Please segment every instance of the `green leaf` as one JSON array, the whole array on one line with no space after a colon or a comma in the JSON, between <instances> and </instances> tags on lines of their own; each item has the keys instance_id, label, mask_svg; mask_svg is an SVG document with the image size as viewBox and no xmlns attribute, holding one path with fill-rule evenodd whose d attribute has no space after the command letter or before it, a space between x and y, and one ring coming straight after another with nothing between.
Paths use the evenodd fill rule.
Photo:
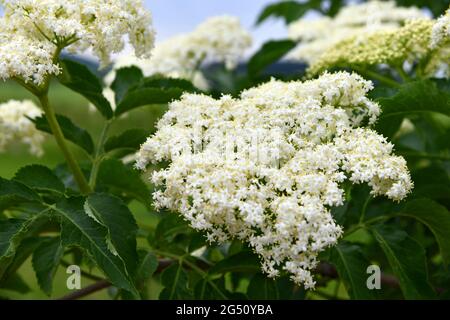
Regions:
<instances>
[{"instance_id":1,"label":"green leaf","mask_svg":"<svg viewBox=\"0 0 450 320\"><path fill-rule=\"evenodd\" d=\"M55 237L46 240L37 248L33 254L32 260L32 264L35 271L38 282L41 289L49 296L51 295L53 286L53 280L60 262L60 260L63 254L63 249L60 237Z\"/></svg>"},{"instance_id":2,"label":"green leaf","mask_svg":"<svg viewBox=\"0 0 450 320\"><path fill-rule=\"evenodd\" d=\"M450 213L447 208L430 199L414 199L416 200L409 201L401 211L396 214L406 216L416 219L428 227L434 235L439 245L442 257L446 264L450 264Z\"/></svg>"},{"instance_id":3,"label":"green leaf","mask_svg":"<svg viewBox=\"0 0 450 320\"><path fill-rule=\"evenodd\" d=\"M371 232L374 234L375 238L384 252L394 273L398 279L405 299L419 299L430 298L435 295L428 281L426 257L424 248L404 231L390 227L381 226L371 228Z\"/></svg>"},{"instance_id":4,"label":"green leaf","mask_svg":"<svg viewBox=\"0 0 450 320\"><path fill-rule=\"evenodd\" d=\"M107 242L108 236L108 230L85 213L84 208L85 199L81 197L73 197L71 198L62 200L56 204L55 211L62 216L62 230L61 234L62 244L64 247L71 246L78 246L84 248L92 257L98 266L115 286L131 292L135 297L139 296L131 278L126 269L122 260L112 252Z\"/></svg>"},{"instance_id":5,"label":"green leaf","mask_svg":"<svg viewBox=\"0 0 450 320\"><path fill-rule=\"evenodd\" d=\"M247 291L247 295L249 299L262 300L279 300L279 295L278 288L275 280L263 275L264 274L256 273L252 278L249 284Z\"/></svg>"},{"instance_id":6,"label":"green leaf","mask_svg":"<svg viewBox=\"0 0 450 320\"><path fill-rule=\"evenodd\" d=\"M102 94L103 89L99 80L86 66L71 60L64 59L59 62L62 71L58 78L61 84L80 94L90 101L105 118L110 119L113 115L113 111L109 102Z\"/></svg>"},{"instance_id":7,"label":"green leaf","mask_svg":"<svg viewBox=\"0 0 450 320\"><path fill-rule=\"evenodd\" d=\"M257 18L256 25L260 24L269 18L274 17L279 18L283 18L286 24L288 24L302 17L309 9L319 1L309 1L305 3L300 3L296 1L281 1L269 5L264 8Z\"/></svg>"},{"instance_id":8,"label":"green leaf","mask_svg":"<svg viewBox=\"0 0 450 320\"><path fill-rule=\"evenodd\" d=\"M45 237L28 237L23 240L17 248L14 258L9 265L4 273L2 278L0 281L0 288L5 286L9 279L14 277L17 271L23 264L32 254L43 241L48 239Z\"/></svg>"},{"instance_id":9,"label":"green leaf","mask_svg":"<svg viewBox=\"0 0 450 320\"><path fill-rule=\"evenodd\" d=\"M65 186L60 180L53 172L53 171L46 167L41 165L30 165L20 169L15 175L14 180L18 181L38 191L48 191L60 193L65 193Z\"/></svg>"},{"instance_id":10,"label":"green leaf","mask_svg":"<svg viewBox=\"0 0 450 320\"><path fill-rule=\"evenodd\" d=\"M107 194L93 194L88 197L85 206L85 210L89 215L93 215L97 221L107 228L108 232L108 238L118 255L123 261L129 274L134 277L137 267L138 259L136 237L138 228L135 220L131 212L121 199Z\"/></svg>"},{"instance_id":11,"label":"green leaf","mask_svg":"<svg viewBox=\"0 0 450 320\"><path fill-rule=\"evenodd\" d=\"M155 233L155 238L157 243L160 244L164 242L170 243L174 242L175 237L181 234L186 234L191 232L192 230L188 225L188 223L184 220L176 213L167 212L163 214L162 218L159 222L156 228Z\"/></svg>"},{"instance_id":12,"label":"green leaf","mask_svg":"<svg viewBox=\"0 0 450 320\"><path fill-rule=\"evenodd\" d=\"M116 149L127 149L130 153L135 151L140 148L141 144L145 142L150 133L149 131L142 129L131 129L124 132L117 136L110 137L106 142L104 146L105 152L109 152Z\"/></svg>"},{"instance_id":13,"label":"green leaf","mask_svg":"<svg viewBox=\"0 0 450 320\"><path fill-rule=\"evenodd\" d=\"M141 255L141 256L138 268L136 274L136 282L138 286L142 286L154 273L157 269L158 265L158 260L156 256L151 252L140 251Z\"/></svg>"},{"instance_id":14,"label":"green leaf","mask_svg":"<svg viewBox=\"0 0 450 320\"><path fill-rule=\"evenodd\" d=\"M18 248L22 241L24 239L28 236L32 236L35 230L41 226L46 220L42 218L47 214L47 210L28 219L16 219L0 220L0 279L2 279L6 271L12 262L14 258Z\"/></svg>"},{"instance_id":15,"label":"green leaf","mask_svg":"<svg viewBox=\"0 0 450 320\"><path fill-rule=\"evenodd\" d=\"M135 66L126 67L116 70L116 75L115 79L111 85L111 89L115 92L115 97L116 105L120 103L130 88L137 85L142 79L144 77L142 72L139 68Z\"/></svg>"},{"instance_id":16,"label":"green leaf","mask_svg":"<svg viewBox=\"0 0 450 320\"><path fill-rule=\"evenodd\" d=\"M260 272L260 265L258 257L250 251L242 251L238 253L230 256L220 261L210 269L209 274L219 274L229 272Z\"/></svg>"},{"instance_id":17,"label":"green leaf","mask_svg":"<svg viewBox=\"0 0 450 320\"><path fill-rule=\"evenodd\" d=\"M330 251L330 261L336 268L340 278L343 282L351 298L356 299L373 299L375 295L373 290L369 290L366 282L369 275L366 272L367 268L370 264L362 252L361 247L342 241Z\"/></svg>"},{"instance_id":18,"label":"green leaf","mask_svg":"<svg viewBox=\"0 0 450 320\"><path fill-rule=\"evenodd\" d=\"M222 277L219 279L214 281L207 278L204 278L197 282L194 289L194 295L195 299L204 300L222 300L230 298L230 293L226 290L225 285L224 278Z\"/></svg>"},{"instance_id":19,"label":"green leaf","mask_svg":"<svg viewBox=\"0 0 450 320\"><path fill-rule=\"evenodd\" d=\"M259 51L254 54L249 61L248 66L248 72L250 76L256 76L261 73L264 69L274 63L280 59L297 45L293 40L275 40L266 42Z\"/></svg>"},{"instance_id":20,"label":"green leaf","mask_svg":"<svg viewBox=\"0 0 450 320\"><path fill-rule=\"evenodd\" d=\"M70 119L66 117L61 115L57 115L57 120L62 130L64 137L68 140L82 148L90 154L92 154L94 149L94 144L92 139L90 135L86 130L79 127L75 124ZM47 120L44 115L30 120L34 122L37 129L42 131L48 133L52 134L50 127Z\"/></svg>"},{"instance_id":21,"label":"green leaf","mask_svg":"<svg viewBox=\"0 0 450 320\"><path fill-rule=\"evenodd\" d=\"M120 160L111 158L102 162L99 168L98 177L98 181L99 185L108 187L111 192L121 197L129 197L137 200L150 207L151 205L150 201L151 197L150 191L148 187L143 181L138 171L127 166Z\"/></svg>"},{"instance_id":22,"label":"green leaf","mask_svg":"<svg viewBox=\"0 0 450 320\"><path fill-rule=\"evenodd\" d=\"M4 179L0 177L0 211L1 211L12 206L15 206L21 203L26 202L40 202L41 200L40 196L35 192L31 189L22 183L17 181L9 180Z\"/></svg>"},{"instance_id":23,"label":"green leaf","mask_svg":"<svg viewBox=\"0 0 450 320\"><path fill-rule=\"evenodd\" d=\"M119 115L141 106L156 104L165 104L177 99L185 92L193 92L197 91L193 85L189 81L180 79L175 79L155 77L148 78L144 78L139 85L129 89L121 101L117 106L115 114Z\"/></svg>"},{"instance_id":24,"label":"green leaf","mask_svg":"<svg viewBox=\"0 0 450 320\"><path fill-rule=\"evenodd\" d=\"M172 265L165 269L161 275L161 283L164 287L163 291L160 294L159 298L162 300L179 300L188 299L192 298L192 293L188 286L188 276L186 272L180 263L177 263Z\"/></svg>"},{"instance_id":25,"label":"green leaf","mask_svg":"<svg viewBox=\"0 0 450 320\"><path fill-rule=\"evenodd\" d=\"M30 287L27 284L19 274L12 274L6 281L2 281L2 283L0 286L1 289L4 289L14 291L19 293L24 294L28 293L30 291Z\"/></svg>"},{"instance_id":26,"label":"green leaf","mask_svg":"<svg viewBox=\"0 0 450 320\"><path fill-rule=\"evenodd\" d=\"M392 137L392 127L398 128L402 118L415 113L435 112L450 116L450 94L439 89L436 83L431 80L420 80L406 83L401 86L397 94L391 97L385 98L380 98L377 100L383 108L377 126L377 131L385 134Z\"/></svg>"}]
</instances>

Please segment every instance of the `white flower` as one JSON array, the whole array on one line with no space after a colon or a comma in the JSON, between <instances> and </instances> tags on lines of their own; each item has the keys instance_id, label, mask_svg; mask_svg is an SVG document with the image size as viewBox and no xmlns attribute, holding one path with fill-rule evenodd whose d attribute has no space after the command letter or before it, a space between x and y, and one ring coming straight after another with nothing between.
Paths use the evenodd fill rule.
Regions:
<instances>
[{"instance_id":1,"label":"white flower","mask_svg":"<svg viewBox=\"0 0 450 320\"><path fill-rule=\"evenodd\" d=\"M0 37L10 46L14 46L16 58L10 58L5 50L0 50L0 61L7 61L1 70L0 77L5 78L11 78L22 74L8 73L17 64L35 64L31 70L37 70L31 78L38 86L48 74L54 74L56 66L50 62L57 53L57 46L61 49L66 47L71 52L81 53L89 49L99 58L102 66L108 65L111 54L122 51L125 44L124 37L127 36L129 41L133 46L138 57L149 57L154 41L154 33L151 27L152 20L149 12L145 10L141 0L6 0L4 6L4 14L0 21ZM36 48L48 51L39 53L46 58L42 63L36 60ZM30 53L31 62L25 57ZM31 81L29 76L22 80Z\"/></svg>"},{"instance_id":2,"label":"white flower","mask_svg":"<svg viewBox=\"0 0 450 320\"><path fill-rule=\"evenodd\" d=\"M60 69L58 65L53 62L53 53L55 49L54 45L48 42L30 39L21 35L7 35L0 33L0 77L2 80L11 79L18 79L24 82L33 82L37 84L42 83L47 75L55 75L59 73Z\"/></svg>"},{"instance_id":3,"label":"white flower","mask_svg":"<svg viewBox=\"0 0 450 320\"><path fill-rule=\"evenodd\" d=\"M138 59L131 55L119 57L115 62L112 71L107 75L106 80L108 84L112 82L114 78L116 70L122 67L134 65L138 66L143 72L145 76L149 76L157 74L175 78L182 78L192 80L201 87L205 85L205 80L198 71L202 63L206 61L223 62L228 68L233 68L243 56L245 52L251 45L251 36L241 25L238 18L229 16L219 16L210 18L201 24L191 32L179 35L157 44L150 59Z\"/></svg>"},{"instance_id":4,"label":"white flower","mask_svg":"<svg viewBox=\"0 0 450 320\"><path fill-rule=\"evenodd\" d=\"M27 100L22 101L10 100L9 102L0 104L0 151L3 151L6 147L20 142L28 145L31 153L39 156L43 154L42 146L44 139L44 134L37 130L33 122L29 120L38 117L42 114L41 110L31 101Z\"/></svg>"},{"instance_id":5,"label":"white flower","mask_svg":"<svg viewBox=\"0 0 450 320\"><path fill-rule=\"evenodd\" d=\"M439 46L444 42L448 42L450 38L450 8L449 8L444 15L443 15L438 19L433 27L432 33L431 42L430 44L431 48L435 48Z\"/></svg>"},{"instance_id":6,"label":"white flower","mask_svg":"<svg viewBox=\"0 0 450 320\"><path fill-rule=\"evenodd\" d=\"M322 54L333 48L342 41L354 37L363 39L373 33L381 31L389 31L394 30L403 25L406 20L425 19L426 15L416 7L402 8L404 7L397 7L394 1L374 1L349 5L342 8L334 18L324 17L311 21L304 18L289 24L289 37L294 40L299 41L299 46L289 54L289 58L305 61L311 64L318 60Z\"/></svg>"},{"instance_id":7,"label":"white flower","mask_svg":"<svg viewBox=\"0 0 450 320\"><path fill-rule=\"evenodd\" d=\"M327 247L335 244L342 233L341 227L335 224L329 207L342 205L344 200L342 182L365 183L371 186L373 195L385 195L394 200L401 200L411 190L412 184L405 160L392 154L392 145L374 131L358 127L375 122L380 110L378 105L365 96L372 87L372 83L355 74L341 73L325 74L315 80L303 82L284 82L273 80L258 87L246 90L237 98L224 96L218 100L204 95L184 94L180 100L171 103L168 111L159 122L157 132L143 144L137 157L137 167L144 169L149 162L170 161L170 167L153 172L153 184L162 188L154 193L155 206L180 212L193 228L206 231L209 240L222 242L234 238L247 242L262 259L262 269L271 277L277 276L283 269L290 273L293 280L307 288L315 287L311 271L317 266L317 255Z\"/></svg>"},{"instance_id":8,"label":"white flower","mask_svg":"<svg viewBox=\"0 0 450 320\"><path fill-rule=\"evenodd\" d=\"M210 18L201 24L191 32L176 36L157 44L150 59L142 59L138 58L134 55L123 55L118 57L115 61L112 69L105 77L105 83L109 87L113 81L117 70L123 67L136 66L141 69L143 73L146 77L158 74L168 77L190 80L196 87L203 90L207 90L209 85L207 81L199 69L202 64L206 61L213 62L222 62L229 68L234 68L242 57L247 49L251 46L252 40L250 35L241 25L238 18L226 15ZM104 92L113 107L113 109L115 105L112 92L110 88L106 88ZM95 110L92 106L91 110Z\"/></svg>"}]
</instances>

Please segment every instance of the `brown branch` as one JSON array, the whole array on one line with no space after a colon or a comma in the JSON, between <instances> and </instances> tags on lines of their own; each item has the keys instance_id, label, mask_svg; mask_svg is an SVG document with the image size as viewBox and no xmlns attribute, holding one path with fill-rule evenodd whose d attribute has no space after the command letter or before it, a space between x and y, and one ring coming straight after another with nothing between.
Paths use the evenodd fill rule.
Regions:
<instances>
[{"instance_id":1,"label":"brown branch","mask_svg":"<svg viewBox=\"0 0 450 320\"><path fill-rule=\"evenodd\" d=\"M108 280L100 278L96 276L89 275L82 271L82 275L92 279L93 278L99 280L93 284L79 290L75 291L55 300L76 300L84 297L109 287L113 285ZM161 259L157 268L155 273L161 273L165 269L171 265L175 261L168 259Z\"/></svg>"},{"instance_id":2,"label":"brown branch","mask_svg":"<svg viewBox=\"0 0 450 320\"><path fill-rule=\"evenodd\" d=\"M100 281L81 289L68 294L56 300L76 300L84 297L101 290L107 288L111 286L110 282L106 280L100 280Z\"/></svg>"},{"instance_id":3,"label":"brown branch","mask_svg":"<svg viewBox=\"0 0 450 320\"><path fill-rule=\"evenodd\" d=\"M85 277L92 280L96 281L100 281L105 279L95 275L93 275L83 270L80 270L80 274ZM69 267L71 264L64 260L61 260L60 262L62 266L67 267Z\"/></svg>"}]
</instances>

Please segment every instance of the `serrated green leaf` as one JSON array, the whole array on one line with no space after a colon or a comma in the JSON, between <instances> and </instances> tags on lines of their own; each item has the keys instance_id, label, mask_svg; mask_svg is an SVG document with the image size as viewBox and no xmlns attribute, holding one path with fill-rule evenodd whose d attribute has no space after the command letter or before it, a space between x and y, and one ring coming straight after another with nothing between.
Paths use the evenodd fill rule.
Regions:
<instances>
[{"instance_id":1,"label":"serrated green leaf","mask_svg":"<svg viewBox=\"0 0 450 320\"><path fill-rule=\"evenodd\" d=\"M40 165L30 165L20 169L14 176L14 180L18 181L30 187L39 191L49 191L61 193L65 193L65 186L53 172L48 168L44 166Z\"/></svg>"},{"instance_id":2,"label":"serrated green leaf","mask_svg":"<svg viewBox=\"0 0 450 320\"><path fill-rule=\"evenodd\" d=\"M359 246L347 243L342 241L336 246L332 248L330 255L330 261L336 268L340 278L343 282L350 296L354 299L373 299L375 296L374 291L368 289L366 281L369 276L366 272L367 268L370 264L363 254L361 249Z\"/></svg>"},{"instance_id":3,"label":"serrated green leaf","mask_svg":"<svg viewBox=\"0 0 450 320\"><path fill-rule=\"evenodd\" d=\"M136 274L135 281L137 289L141 292L141 296L146 299L147 292L146 291L148 281L157 269L159 264L157 257L151 252L148 252L144 250L139 250L138 255L139 253L139 263L138 268Z\"/></svg>"},{"instance_id":4,"label":"serrated green leaf","mask_svg":"<svg viewBox=\"0 0 450 320\"><path fill-rule=\"evenodd\" d=\"M177 99L185 92L193 92L197 91L193 85L189 81L180 79L175 79L156 77L150 77L148 78L144 78L139 85L129 89L115 110L115 114L119 115L141 106L156 104L165 104Z\"/></svg>"},{"instance_id":5,"label":"serrated green leaf","mask_svg":"<svg viewBox=\"0 0 450 320\"><path fill-rule=\"evenodd\" d=\"M111 85L111 89L115 92L115 99L116 105L120 103L130 88L137 85L142 79L144 77L142 71L138 67L134 66L129 66L131 67L126 67L116 70L116 74L115 79Z\"/></svg>"},{"instance_id":6,"label":"serrated green leaf","mask_svg":"<svg viewBox=\"0 0 450 320\"><path fill-rule=\"evenodd\" d=\"M40 196L33 190L22 183L17 181L10 180L4 179L0 177L0 211L1 211L12 206L14 206L24 202L40 202L41 200Z\"/></svg>"},{"instance_id":7,"label":"serrated green leaf","mask_svg":"<svg viewBox=\"0 0 450 320\"><path fill-rule=\"evenodd\" d=\"M390 137L397 131L402 119L406 116L413 114L428 112L435 112L450 116L450 94L444 91L440 90L436 83L431 80L419 80L406 83L401 86L397 94L391 97L376 99L382 107L382 112L377 123L376 127L378 131Z\"/></svg>"},{"instance_id":8,"label":"serrated green leaf","mask_svg":"<svg viewBox=\"0 0 450 320\"><path fill-rule=\"evenodd\" d=\"M177 99L181 96L184 91L185 90L178 88L162 89L156 88L145 88L141 89L135 90L128 92L120 104L116 107L116 115L120 115L138 107L146 105L157 104L165 104Z\"/></svg>"},{"instance_id":9,"label":"serrated green leaf","mask_svg":"<svg viewBox=\"0 0 450 320\"><path fill-rule=\"evenodd\" d=\"M370 229L385 254L394 273L398 279L405 299L416 299L433 298L435 294L428 281L426 257L424 248L404 231L390 227L384 226L378 226Z\"/></svg>"},{"instance_id":10,"label":"serrated green leaf","mask_svg":"<svg viewBox=\"0 0 450 320\"><path fill-rule=\"evenodd\" d=\"M258 257L253 253L249 251L242 251L238 253L230 256L220 261L209 270L209 274L219 274L229 272L260 272L261 269Z\"/></svg>"},{"instance_id":11,"label":"serrated green leaf","mask_svg":"<svg viewBox=\"0 0 450 320\"><path fill-rule=\"evenodd\" d=\"M2 279L6 271L12 262L19 246L23 239L24 239L28 236L32 236L35 229L40 227L40 226L47 221L44 218L48 211L43 211L42 213L34 215L34 216L28 219L16 219L0 220L0 280Z\"/></svg>"},{"instance_id":12,"label":"serrated green leaf","mask_svg":"<svg viewBox=\"0 0 450 320\"><path fill-rule=\"evenodd\" d=\"M150 207L151 194L149 188L143 181L138 171L125 165L121 160L111 158L113 159L108 159L102 162L99 168L98 177L98 185L108 187L110 191L118 196L130 197L137 200Z\"/></svg>"},{"instance_id":13,"label":"serrated green leaf","mask_svg":"<svg viewBox=\"0 0 450 320\"><path fill-rule=\"evenodd\" d=\"M121 199L107 194L92 194L87 199L85 205L85 209L95 216L100 223L108 229L108 238L113 246L118 255L123 261L127 270L129 275L133 277L136 272L138 260L136 237L138 228L135 220L131 212Z\"/></svg>"},{"instance_id":14,"label":"serrated green leaf","mask_svg":"<svg viewBox=\"0 0 450 320\"><path fill-rule=\"evenodd\" d=\"M111 252L107 242L108 234L108 230L102 225L98 223L84 212L84 207L85 199L81 197L73 197L71 198L62 200L56 204L55 211L61 215L62 219L62 227L61 238L63 247L72 246L79 246L86 250L92 257L98 266L115 286L131 292L135 297L139 296L131 278L126 269L122 260Z\"/></svg>"},{"instance_id":15,"label":"serrated green leaf","mask_svg":"<svg viewBox=\"0 0 450 320\"><path fill-rule=\"evenodd\" d=\"M120 135L110 137L106 142L104 146L105 152L109 152L116 149L125 149L129 150L129 153L136 151L146 140L150 133L149 131L142 129L131 129L121 133Z\"/></svg>"},{"instance_id":16,"label":"serrated green leaf","mask_svg":"<svg viewBox=\"0 0 450 320\"><path fill-rule=\"evenodd\" d=\"M46 240L37 248L33 254L32 263L40 288L49 296L51 295L53 287L53 280L60 262L60 260L63 254L63 249L60 237L55 237Z\"/></svg>"},{"instance_id":17,"label":"serrated green leaf","mask_svg":"<svg viewBox=\"0 0 450 320\"><path fill-rule=\"evenodd\" d=\"M279 294L277 286L275 280L263 275L264 274L256 273L252 278L249 284L247 291L247 295L249 299L262 300L279 300Z\"/></svg>"},{"instance_id":18,"label":"serrated green leaf","mask_svg":"<svg viewBox=\"0 0 450 320\"><path fill-rule=\"evenodd\" d=\"M164 287L163 291L160 294L159 298L163 300L175 300L192 299L192 293L188 286L188 276L186 272L180 263L175 263L164 270L161 276L161 283Z\"/></svg>"},{"instance_id":19,"label":"serrated green leaf","mask_svg":"<svg viewBox=\"0 0 450 320\"><path fill-rule=\"evenodd\" d=\"M6 286L6 282L8 282L10 278L14 278L17 271L23 264L32 254L41 243L48 239L45 237L36 237L28 237L22 240L19 246L17 247L15 255L13 259L9 265L4 273L2 278L0 280L0 288Z\"/></svg>"},{"instance_id":20,"label":"serrated green leaf","mask_svg":"<svg viewBox=\"0 0 450 320\"><path fill-rule=\"evenodd\" d=\"M161 219L158 224L155 231L155 238L158 244L165 242L172 243L176 236L182 234L187 234L191 232L191 229L186 221L181 218L178 214L166 212Z\"/></svg>"},{"instance_id":21,"label":"serrated green leaf","mask_svg":"<svg viewBox=\"0 0 450 320\"><path fill-rule=\"evenodd\" d=\"M250 59L247 66L249 75L253 77L259 75L266 68L280 59L296 46L295 42L291 40L275 40L264 43L260 50L254 54Z\"/></svg>"},{"instance_id":22,"label":"serrated green leaf","mask_svg":"<svg viewBox=\"0 0 450 320\"><path fill-rule=\"evenodd\" d=\"M304 3L300 3L296 1L282 1L267 5L263 10L258 16L256 23L256 25L260 24L269 18L274 17L279 18L283 18L286 24L290 23L301 18L311 7L316 1L311 1Z\"/></svg>"},{"instance_id":23,"label":"serrated green leaf","mask_svg":"<svg viewBox=\"0 0 450 320\"><path fill-rule=\"evenodd\" d=\"M99 80L86 66L74 61L66 59L64 59L59 62L62 71L58 78L61 84L80 94L90 101L105 118L110 119L113 115L113 111L109 102L102 94L103 89Z\"/></svg>"},{"instance_id":24,"label":"serrated green leaf","mask_svg":"<svg viewBox=\"0 0 450 320\"><path fill-rule=\"evenodd\" d=\"M434 235L439 245L442 257L446 264L450 264L450 213L447 208L430 199L416 199L408 202L403 209L396 214L414 218L427 226Z\"/></svg>"},{"instance_id":25,"label":"serrated green leaf","mask_svg":"<svg viewBox=\"0 0 450 320\"><path fill-rule=\"evenodd\" d=\"M91 155L94 149L94 144L92 139L90 135L86 130L79 127L75 124L68 118L64 116L60 115L55 115L65 138L75 144L82 148ZM36 128L44 132L52 134L50 127L47 120L44 115L30 120L35 123Z\"/></svg>"},{"instance_id":26,"label":"serrated green leaf","mask_svg":"<svg viewBox=\"0 0 450 320\"><path fill-rule=\"evenodd\" d=\"M157 269L158 265L158 260L155 255L151 252L146 252L144 251L140 260L139 266L136 275L137 282L143 282L149 279L154 273Z\"/></svg>"}]
</instances>

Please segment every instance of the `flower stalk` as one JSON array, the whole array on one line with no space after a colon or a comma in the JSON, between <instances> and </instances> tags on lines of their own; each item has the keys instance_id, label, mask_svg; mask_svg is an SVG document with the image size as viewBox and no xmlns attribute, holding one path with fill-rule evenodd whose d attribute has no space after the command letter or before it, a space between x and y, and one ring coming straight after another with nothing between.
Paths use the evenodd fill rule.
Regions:
<instances>
[{"instance_id":1,"label":"flower stalk","mask_svg":"<svg viewBox=\"0 0 450 320\"><path fill-rule=\"evenodd\" d=\"M39 100L44 111L50 128L55 138L58 145L62 152L67 163L69 168L74 176L76 182L79 187L80 191L84 194L88 194L92 191L80 167L74 157L67 144L61 128L58 123L54 110L49 103L48 95L49 94L45 93L38 96Z\"/></svg>"}]
</instances>

